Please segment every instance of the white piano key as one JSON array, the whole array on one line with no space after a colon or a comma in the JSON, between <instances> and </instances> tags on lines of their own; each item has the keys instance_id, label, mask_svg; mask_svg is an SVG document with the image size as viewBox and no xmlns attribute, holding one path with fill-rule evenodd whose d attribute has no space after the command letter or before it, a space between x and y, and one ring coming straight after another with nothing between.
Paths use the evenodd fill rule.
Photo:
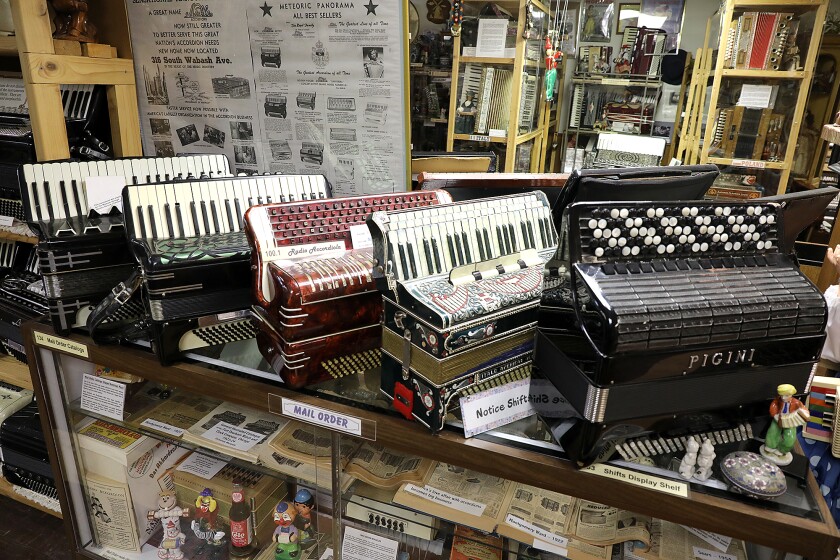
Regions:
<instances>
[{"instance_id":1,"label":"white piano key","mask_svg":"<svg viewBox=\"0 0 840 560\"><path fill-rule=\"evenodd\" d=\"M194 158L190 157L186 157L183 162L181 166L186 168L186 173L196 179L198 179L200 174L197 171L194 164Z\"/></svg>"},{"instance_id":2,"label":"white piano key","mask_svg":"<svg viewBox=\"0 0 840 560\"><path fill-rule=\"evenodd\" d=\"M49 184L51 211L52 216L56 219L62 219L66 218L61 196L61 188L60 183L62 175L61 170L61 163L54 163L46 165L50 171L51 176L49 180Z\"/></svg>"}]
</instances>

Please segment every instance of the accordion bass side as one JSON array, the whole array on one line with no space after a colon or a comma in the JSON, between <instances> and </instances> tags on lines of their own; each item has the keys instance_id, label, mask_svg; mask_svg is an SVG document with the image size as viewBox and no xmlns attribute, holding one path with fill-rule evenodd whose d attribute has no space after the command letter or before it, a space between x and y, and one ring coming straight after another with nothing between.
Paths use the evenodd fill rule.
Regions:
<instances>
[{"instance_id":1,"label":"accordion bass side","mask_svg":"<svg viewBox=\"0 0 840 560\"><path fill-rule=\"evenodd\" d=\"M363 240L368 228L364 220L374 211L432 205L452 200L442 190L324 200L314 204L289 204L260 206L250 209L246 216L246 231L253 248L252 257L255 283L253 288L256 313L260 330L258 341L261 351L287 384L296 388L378 366L381 328L382 301L372 278L373 261L370 249Z\"/></svg>"}]
</instances>

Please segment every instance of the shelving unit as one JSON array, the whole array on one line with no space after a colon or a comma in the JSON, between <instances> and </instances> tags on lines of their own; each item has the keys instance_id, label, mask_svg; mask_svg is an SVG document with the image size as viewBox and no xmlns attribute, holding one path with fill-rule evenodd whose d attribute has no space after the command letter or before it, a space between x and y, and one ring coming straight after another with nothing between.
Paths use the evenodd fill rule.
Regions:
<instances>
[{"instance_id":1,"label":"shelving unit","mask_svg":"<svg viewBox=\"0 0 840 560\"><path fill-rule=\"evenodd\" d=\"M717 60L713 70L708 74L714 79L709 97L708 117L700 146L702 120L687 128L679 152L685 156L685 163L713 163L727 168L734 173L749 173L755 170L768 170L776 172L778 182L774 189L770 184L764 195L781 194L787 190L797 146L797 142L812 81L829 0L772 0L768 1L744 0L726 0L719 14L719 29L717 40ZM725 80L729 84L741 80L745 82L756 81L771 85L783 85L786 80L789 86L797 88L792 111L781 111L786 117L782 130L788 135L782 157L775 160L717 157L713 152L718 109L724 106L721 96ZM799 29L799 37L809 37L805 56L799 61L802 69L790 70L740 69L724 68L726 51L730 34L737 24L736 15L748 11L792 13L798 15L813 14L813 31L809 36L805 30ZM711 19L707 25L705 45L706 54L698 56L701 69L704 61L711 67L710 30L713 24ZM705 95L705 84L700 84L695 88L694 97L690 102L696 104L702 109L704 100L696 97ZM690 111L697 111L697 107L688 106ZM703 73L699 72L699 77L702 82Z\"/></svg>"},{"instance_id":2,"label":"shelving unit","mask_svg":"<svg viewBox=\"0 0 840 560\"><path fill-rule=\"evenodd\" d=\"M456 151L455 142L468 141L501 145L505 145L504 165L501 171L512 172L516 169L517 151L523 144L533 140L528 169L532 171L539 171L543 169L546 156L548 137L548 119L546 113L549 109L541 94L543 90L544 66L542 46L537 60L526 60L526 45L529 40L523 39L526 17L527 0L505 0L497 3L513 14L517 14L516 49L514 57L494 57L462 56L461 36L454 37L453 51L452 84L448 117L447 151ZM468 134L455 132L455 123L461 95L460 85L461 69L462 64L475 64L487 66L513 67L507 134L503 136L486 134ZM536 69L537 82L535 103L537 112L536 125L528 132L519 134L520 124L519 119L522 88L522 76L526 69ZM547 14L551 13L540 0L530 0L533 8ZM474 0L467 0L468 4L485 4Z\"/></svg>"},{"instance_id":3,"label":"shelving unit","mask_svg":"<svg viewBox=\"0 0 840 560\"><path fill-rule=\"evenodd\" d=\"M69 339L56 337L50 326L29 322L25 327L28 353L33 356L31 368L42 413L50 429L47 434L51 457L59 469L59 493L64 507L73 491L75 460L62 418L71 409L60 388L74 375L79 375L81 362L118 367L123 371L197 395L202 395L294 419L282 404L288 399L301 406L313 406L324 412L350 417L359 422L359 436L387 449L423 457L514 481L694 527L814 558L835 558L840 540L840 534L810 472L802 496L813 497L813 510L808 518L803 518L771 503L741 499L722 491L705 492L692 485L685 495L666 493L622 480L577 469L545 445L525 446L525 441L502 439L501 434L467 439L452 429L434 435L424 427L368 402L359 408L329 392L297 392L270 380L251 377L232 377L226 370L235 371L237 366L214 360L211 368L195 362L162 367L152 353L123 346L96 346L87 337L72 335ZM72 541L81 547L74 531L84 520L72 516L67 526ZM348 433L332 432L332 446L336 447ZM79 551L77 558L90 558Z\"/></svg>"}]
</instances>

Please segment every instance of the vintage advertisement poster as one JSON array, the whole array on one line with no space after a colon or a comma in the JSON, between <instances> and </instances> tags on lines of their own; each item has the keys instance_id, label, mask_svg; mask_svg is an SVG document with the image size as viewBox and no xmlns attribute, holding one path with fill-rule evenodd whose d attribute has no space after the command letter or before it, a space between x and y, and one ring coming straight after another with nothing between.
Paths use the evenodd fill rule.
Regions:
<instances>
[{"instance_id":1,"label":"vintage advertisement poster","mask_svg":"<svg viewBox=\"0 0 840 560\"><path fill-rule=\"evenodd\" d=\"M137 78L144 150L148 155L169 156L181 153L225 153L237 172L275 172L326 175L337 197L405 190L407 173L405 125L402 3L367 0L313 1L248 0L244 2L165 0L131 0L128 5Z\"/></svg>"}]
</instances>

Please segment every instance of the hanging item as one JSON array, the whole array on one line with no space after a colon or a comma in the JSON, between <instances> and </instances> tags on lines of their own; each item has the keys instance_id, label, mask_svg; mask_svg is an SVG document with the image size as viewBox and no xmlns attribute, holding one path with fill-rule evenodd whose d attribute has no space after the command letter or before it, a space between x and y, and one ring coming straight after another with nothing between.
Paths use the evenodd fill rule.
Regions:
<instances>
[{"instance_id":1,"label":"hanging item","mask_svg":"<svg viewBox=\"0 0 840 560\"><path fill-rule=\"evenodd\" d=\"M463 8L461 0L453 0L450 15L449 25L452 36L460 36L461 32L461 27L463 20Z\"/></svg>"},{"instance_id":2,"label":"hanging item","mask_svg":"<svg viewBox=\"0 0 840 560\"><path fill-rule=\"evenodd\" d=\"M439 24L446 23L450 7L449 0L426 0L427 14L426 19L432 23Z\"/></svg>"},{"instance_id":3,"label":"hanging item","mask_svg":"<svg viewBox=\"0 0 840 560\"><path fill-rule=\"evenodd\" d=\"M544 81L545 87L545 100L549 103L554 103L558 81L558 67L563 56L563 52L559 49L561 42L561 33L565 27L567 18L568 0L565 0L562 15L560 13L560 7L559 0L556 4L553 22L549 21L549 28L545 40L545 51L546 73Z\"/></svg>"},{"instance_id":4,"label":"hanging item","mask_svg":"<svg viewBox=\"0 0 840 560\"><path fill-rule=\"evenodd\" d=\"M523 31L523 38L527 40L537 39L540 38L540 33L536 26L536 21L535 8L531 0L527 0L525 8L525 23Z\"/></svg>"}]
</instances>

